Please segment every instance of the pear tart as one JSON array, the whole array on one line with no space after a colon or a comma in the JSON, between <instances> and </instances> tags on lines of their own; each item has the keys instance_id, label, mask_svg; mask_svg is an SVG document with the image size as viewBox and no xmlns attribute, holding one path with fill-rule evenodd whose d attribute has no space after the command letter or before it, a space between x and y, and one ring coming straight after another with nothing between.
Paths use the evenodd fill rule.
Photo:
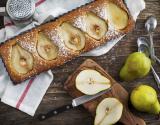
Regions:
<instances>
[{"instance_id":1,"label":"pear tart","mask_svg":"<svg viewBox=\"0 0 160 125\"><path fill-rule=\"evenodd\" d=\"M12 46L11 57L11 65L13 66L17 73L25 74L31 70L32 70L34 61L33 58L32 54L24 49L20 46L17 44L16 44Z\"/></svg>"},{"instance_id":2,"label":"pear tart","mask_svg":"<svg viewBox=\"0 0 160 125\"><path fill-rule=\"evenodd\" d=\"M54 20L32 29L17 36L11 39L0 45L0 54L12 81L16 84L21 82L29 78L55 67L59 66L83 53L102 45L107 41L115 38L121 35L125 34L133 29L134 25L134 22L125 5L122 0L97 0L69 12Z\"/></svg>"},{"instance_id":3,"label":"pear tart","mask_svg":"<svg viewBox=\"0 0 160 125\"><path fill-rule=\"evenodd\" d=\"M58 55L58 47L53 43L52 42L43 32L39 32L38 34L37 47L37 51L40 56L44 59L47 60L51 60L55 59Z\"/></svg>"}]
</instances>

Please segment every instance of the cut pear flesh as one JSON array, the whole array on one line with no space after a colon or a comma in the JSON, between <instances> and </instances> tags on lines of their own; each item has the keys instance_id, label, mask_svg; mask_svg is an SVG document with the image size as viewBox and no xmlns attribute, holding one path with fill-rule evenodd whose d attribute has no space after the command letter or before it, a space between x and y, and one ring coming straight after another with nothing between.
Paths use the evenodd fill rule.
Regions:
<instances>
[{"instance_id":1,"label":"cut pear flesh","mask_svg":"<svg viewBox=\"0 0 160 125\"><path fill-rule=\"evenodd\" d=\"M113 25L115 29L119 29L117 30L124 29L128 24L128 16L127 12L116 5L112 3L108 3L106 7L106 11L108 15L108 17L109 23Z\"/></svg>"},{"instance_id":2,"label":"cut pear flesh","mask_svg":"<svg viewBox=\"0 0 160 125\"><path fill-rule=\"evenodd\" d=\"M118 122L122 115L123 107L122 103L119 100L115 98L105 98L105 99L101 101L97 107L96 111L96 115L94 125L111 125L116 123L117 122Z\"/></svg>"},{"instance_id":3,"label":"cut pear flesh","mask_svg":"<svg viewBox=\"0 0 160 125\"><path fill-rule=\"evenodd\" d=\"M87 95L93 95L99 92L107 89L111 87L110 80L105 77L98 72L99 71L89 69L88 70L84 70L79 73L76 78L76 88L83 93Z\"/></svg>"},{"instance_id":4,"label":"cut pear flesh","mask_svg":"<svg viewBox=\"0 0 160 125\"><path fill-rule=\"evenodd\" d=\"M61 30L59 31L62 33L60 33L64 41L64 42L67 47L68 48L76 51L77 50L82 50L85 46L85 35L82 31L77 28L72 26L70 23L64 22L60 27Z\"/></svg>"},{"instance_id":5,"label":"cut pear flesh","mask_svg":"<svg viewBox=\"0 0 160 125\"><path fill-rule=\"evenodd\" d=\"M98 40L105 36L106 33L108 29L107 25L105 21L94 14L90 12L86 14L85 18L86 32L87 32L89 36L93 37L93 38Z\"/></svg>"},{"instance_id":6,"label":"cut pear flesh","mask_svg":"<svg viewBox=\"0 0 160 125\"><path fill-rule=\"evenodd\" d=\"M51 60L55 59L58 55L58 47L55 45L54 44L44 33L40 32L38 34L37 49L38 53L43 59L47 60Z\"/></svg>"},{"instance_id":7,"label":"cut pear flesh","mask_svg":"<svg viewBox=\"0 0 160 125\"><path fill-rule=\"evenodd\" d=\"M15 44L12 48L11 57L11 63L14 68L18 73L25 74L31 70L32 70L33 66L33 59L34 61L32 54L24 49L20 46L16 44L16 46Z\"/></svg>"}]
</instances>

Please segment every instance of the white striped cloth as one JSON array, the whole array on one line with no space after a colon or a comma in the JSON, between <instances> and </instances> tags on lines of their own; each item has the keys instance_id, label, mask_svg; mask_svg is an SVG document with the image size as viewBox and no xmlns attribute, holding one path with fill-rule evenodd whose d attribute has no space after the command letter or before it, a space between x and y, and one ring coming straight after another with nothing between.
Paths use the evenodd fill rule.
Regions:
<instances>
[{"instance_id":1,"label":"white striped cloth","mask_svg":"<svg viewBox=\"0 0 160 125\"><path fill-rule=\"evenodd\" d=\"M34 78L28 80L18 85L14 86L10 80L5 68L1 60L0 61L0 94L1 100L2 102L18 109L32 116L34 116L36 110L42 99L48 88L50 84L53 80L53 75L50 71L42 73ZM25 27L18 27L13 24L11 20L7 17L4 18L4 22L5 28L1 29L0 32L0 42L2 42L24 31L34 27L50 19L58 16L79 6L91 1L92 0L35 0L36 5L36 9L35 13L34 18L36 21L33 22L29 25ZM143 0L139 0L135 3L134 0L125 0L127 4L127 5L131 12L135 20L139 13L139 12L145 8L145 4ZM111 42L110 42L101 48L95 49L95 50L90 52L90 53L85 54L85 56L98 56L97 53L101 55L105 53L111 49L121 38L118 39ZM139 4L136 4L138 1L139 1Z\"/></svg>"}]
</instances>

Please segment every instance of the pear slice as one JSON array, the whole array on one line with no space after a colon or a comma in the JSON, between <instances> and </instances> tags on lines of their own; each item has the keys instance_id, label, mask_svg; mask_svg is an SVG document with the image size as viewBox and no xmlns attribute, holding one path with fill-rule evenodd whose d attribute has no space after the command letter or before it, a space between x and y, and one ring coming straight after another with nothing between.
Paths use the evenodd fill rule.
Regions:
<instances>
[{"instance_id":1,"label":"pear slice","mask_svg":"<svg viewBox=\"0 0 160 125\"><path fill-rule=\"evenodd\" d=\"M87 69L88 70L84 70L79 73L76 78L76 88L83 93L87 95L93 95L99 92L107 89L111 87L110 80L105 77L95 70Z\"/></svg>"},{"instance_id":2,"label":"pear slice","mask_svg":"<svg viewBox=\"0 0 160 125\"><path fill-rule=\"evenodd\" d=\"M94 123L94 125L111 125L116 123L117 122L118 122L122 115L123 107L122 103L117 99L115 98L105 98L105 99L101 101L97 107L96 111L96 115Z\"/></svg>"},{"instance_id":3,"label":"pear slice","mask_svg":"<svg viewBox=\"0 0 160 125\"><path fill-rule=\"evenodd\" d=\"M68 48L76 51L77 50L82 50L85 46L85 35L82 31L77 28L73 27L70 23L64 22L60 27L61 31L60 29L61 33L61 37L63 38L65 44Z\"/></svg>"},{"instance_id":4,"label":"pear slice","mask_svg":"<svg viewBox=\"0 0 160 125\"><path fill-rule=\"evenodd\" d=\"M94 14L90 12L86 14L85 18L86 28L86 32L87 32L89 36L93 37L93 38L98 40L105 36L106 33L108 29L106 22L102 19Z\"/></svg>"},{"instance_id":5,"label":"pear slice","mask_svg":"<svg viewBox=\"0 0 160 125\"><path fill-rule=\"evenodd\" d=\"M106 11L108 15L108 17L109 23L113 25L115 29L119 29L117 30L124 29L128 24L128 16L127 12L119 7L113 3L109 2L111 3L108 3L106 7Z\"/></svg>"},{"instance_id":6,"label":"pear slice","mask_svg":"<svg viewBox=\"0 0 160 125\"><path fill-rule=\"evenodd\" d=\"M55 59L58 55L58 48L45 34L41 32L39 32L38 35L37 49L38 53L43 59L47 60L51 60Z\"/></svg>"},{"instance_id":7,"label":"pear slice","mask_svg":"<svg viewBox=\"0 0 160 125\"><path fill-rule=\"evenodd\" d=\"M13 67L18 73L25 74L31 70L32 70L33 66L33 61L34 61L33 57L31 53L27 51L17 44L12 47L11 56L11 63Z\"/></svg>"}]
</instances>

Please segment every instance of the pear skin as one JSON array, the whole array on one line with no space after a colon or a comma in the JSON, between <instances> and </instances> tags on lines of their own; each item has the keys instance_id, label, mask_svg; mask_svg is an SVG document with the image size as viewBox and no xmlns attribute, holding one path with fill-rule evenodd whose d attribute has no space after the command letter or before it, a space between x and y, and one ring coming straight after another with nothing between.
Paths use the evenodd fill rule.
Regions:
<instances>
[{"instance_id":1,"label":"pear skin","mask_svg":"<svg viewBox=\"0 0 160 125\"><path fill-rule=\"evenodd\" d=\"M146 85L141 85L133 89L133 92L132 90L130 98L131 102L135 109L139 110L137 111L145 112L153 114L159 114L160 112L160 105L158 100L156 91L150 86Z\"/></svg>"},{"instance_id":2,"label":"pear skin","mask_svg":"<svg viewBox=\"0 0 160 125\"><path fill-rule=\"evenodd\" d=\"M151 106L151 110L148 112L154 114L159 114L160 112L160 104L158 100Z\"/></svg>"},{"instance_id":3,"label":"pear skin","mask_svg":"<svg viewBox=\"0 0 160 125\"><path fill-rule=\"evenodd\" d=\"M123 79L125 81L131 81L135 79L136 77L136 75L131 75L133 74L128 73L127 66L123 66L123 67L120 72L120 76L122 80Z\"/></svg>"},{"instance_id":4,"label":"pear skin","mask_svg":"<svg viewBox=\"0 0 160 125\"><path fill-rule=\"evenodd\" d=\"M151 66L151 62L149 58L143 53L137 52L133 52L135 53L130 54L126 60L125 64L124 65L120 71L120 78L125 81L130 81L134 80L138 78L141 78L145 76L149 73Z\"/></svg>"}]
</instances>

